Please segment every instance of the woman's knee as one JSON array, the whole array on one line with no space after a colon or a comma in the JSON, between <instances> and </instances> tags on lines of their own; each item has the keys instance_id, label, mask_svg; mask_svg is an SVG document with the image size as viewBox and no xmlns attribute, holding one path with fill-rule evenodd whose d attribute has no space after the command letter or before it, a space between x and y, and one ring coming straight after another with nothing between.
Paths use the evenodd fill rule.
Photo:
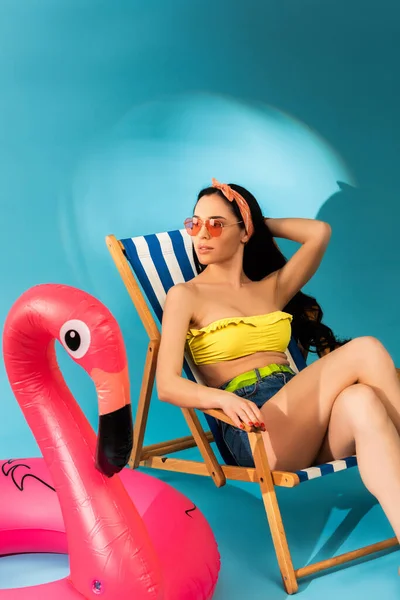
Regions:
<instances>
[{"instance_id":1,"label":"woman's knee","mask_svg":"<svg viewBox=\"0 0 400 600\"><path fill-rule=\"evenodd\" d=\"M387 423L389 417L385 407L379 397L371 387L362 383L358 383L345 388L337 397L334 404L334 410L342 412L353 428L369 429L375 429Z\"/></svg>"},{"instance_id":2,"label":"woman's knee","mask_svg":"<svg viewBox=\"0 0 400 600\"><path fill-rule=\"evenodd\" d=\"M353 357L358 359L361 365L368 363L378 365L383 361L394 368L395 365L391 356L383 344L376 338L372 336L361 336L350 341L348 345L352 352Z\"/></svg>"}]
</instances>

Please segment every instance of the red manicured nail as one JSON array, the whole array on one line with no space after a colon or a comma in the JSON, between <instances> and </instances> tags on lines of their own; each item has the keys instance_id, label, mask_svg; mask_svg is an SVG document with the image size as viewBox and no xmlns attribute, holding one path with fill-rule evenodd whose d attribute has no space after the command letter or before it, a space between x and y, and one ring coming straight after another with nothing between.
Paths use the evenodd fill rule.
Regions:
<instances>
[{"instance_id":1,"label":"red manicured nail","mask_svg":"<svg viewBox=\"0 0 400 600\"><path fill-rule=\"evenodd\" d=\"M251 426L254 426L254 423L253 422L249 422L250 427ZM257 425L257 424L256 423L256 425Z\"/></svg>"},{"instance_id":2,"label":"red manicured nail","mask_svg":"<svg viewBox=\"0 0 400 600\"><path fill-rule=\"evenodd\" d=\"M240 424L240 428L244 429L245 425L244 427L244 424Z\"/></svg>"},{"instance_id":3,"label":"red manicured nail","mask_svg":"<svg viewBox=\"0 0 400 600\"><path fill-rule=\"evenodd\" d=\"M256 422L255 425L256 427L260 427L261 426L259 422Z\"/></svg>"}]
</instances>

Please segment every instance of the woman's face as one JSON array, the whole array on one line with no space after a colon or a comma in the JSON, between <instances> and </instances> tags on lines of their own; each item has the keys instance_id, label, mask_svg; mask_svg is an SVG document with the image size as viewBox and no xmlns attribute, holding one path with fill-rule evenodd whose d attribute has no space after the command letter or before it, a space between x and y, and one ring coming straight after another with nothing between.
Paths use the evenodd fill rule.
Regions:
<instances>
[{"instance_id":1,"label":"woman's face","mask_svg":"<svg viewBox=\"0 0 400 600\"><path fill-rule=\"evenodd\" d=\"M201 219L202 223L201 227L197 235L193 237L193 242L196 253L200 263L204 265L223 262L232 258L247 239L246 231L238 224L239 220L227 202L222 199L218 194L212 194L201 198L196 205L193 216ZM205 225L205 219L215 219L223 224L221 234L217 237L213 237L207 229Z\"/></svg>"}]
</instances>

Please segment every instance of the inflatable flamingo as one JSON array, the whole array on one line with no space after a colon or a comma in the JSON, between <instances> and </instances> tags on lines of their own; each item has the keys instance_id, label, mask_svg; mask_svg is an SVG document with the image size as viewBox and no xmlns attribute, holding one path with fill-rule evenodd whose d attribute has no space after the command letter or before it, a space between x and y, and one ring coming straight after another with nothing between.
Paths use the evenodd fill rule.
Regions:
<instances>
[{"instance_id":1,"label":"inflatable flamingo","mask_svg":"<svg viewBox=\"0 0 400 600\"><path fill-rule=\"evenodd\" d=\"M0 460L0 555L27 552L69 552L70 574L65 579L33 587L0 590L0 600L71 600L94 599L99 595L105 600L204 600L212 597L219 573L219 554L213 534L203 515L185 496L159 480L137 471L124 469L132 448L132 426L127 359L120 329L109 311L96 299L80 290L66 286L48 284L34 287L22 295L12 308L6 320L3 338L4 359L11 386L44 458ZM99 409L99 425L98 438L67 387L56 361L55 340L59 340L71 357L87 371L96 386Z\"/></svg>"}]
</instances>

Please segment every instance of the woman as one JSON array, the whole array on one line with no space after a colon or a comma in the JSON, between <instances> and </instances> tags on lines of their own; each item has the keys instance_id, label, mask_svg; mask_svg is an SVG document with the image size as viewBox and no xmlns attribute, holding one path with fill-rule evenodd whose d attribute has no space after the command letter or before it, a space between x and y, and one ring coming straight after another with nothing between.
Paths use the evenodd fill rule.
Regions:
<instances>
[{"instance_id":1,"label":"woman","mask_svg":"<svg viewBox=\"0 0 400 600\"><path fill-rule=\"evenodd\" d=\"M212 186L200 192L193 216L184 223L192 236L199 274L189 282L172 287L167 296L163 317L162 336L157 368L157 386L160 399L184 407L203 409L220 408L232 421L234 425L221 424L224 438L239 466L254 466L244 424L261 430L271 469L293 471L357 453L360 474L367 488L380 503L400 541L400 385L392 358L377 338L361 337L344 343L337 340L330 329L320 323L321 312L315 300L299 292L317 270L330 240L331 230L327 223L310 219L264 219L257 201L246 189L234 184L221 184L213 179ZM292 333L306 352L313 345L320 356L330 349L334 350L296 374L290 368L285 352ZM203 386L181 377L185 345L191 354L207 385ZM301 246L287 262L273 241L273 236L300 242Z\"/></svg>"}]
</instances>

